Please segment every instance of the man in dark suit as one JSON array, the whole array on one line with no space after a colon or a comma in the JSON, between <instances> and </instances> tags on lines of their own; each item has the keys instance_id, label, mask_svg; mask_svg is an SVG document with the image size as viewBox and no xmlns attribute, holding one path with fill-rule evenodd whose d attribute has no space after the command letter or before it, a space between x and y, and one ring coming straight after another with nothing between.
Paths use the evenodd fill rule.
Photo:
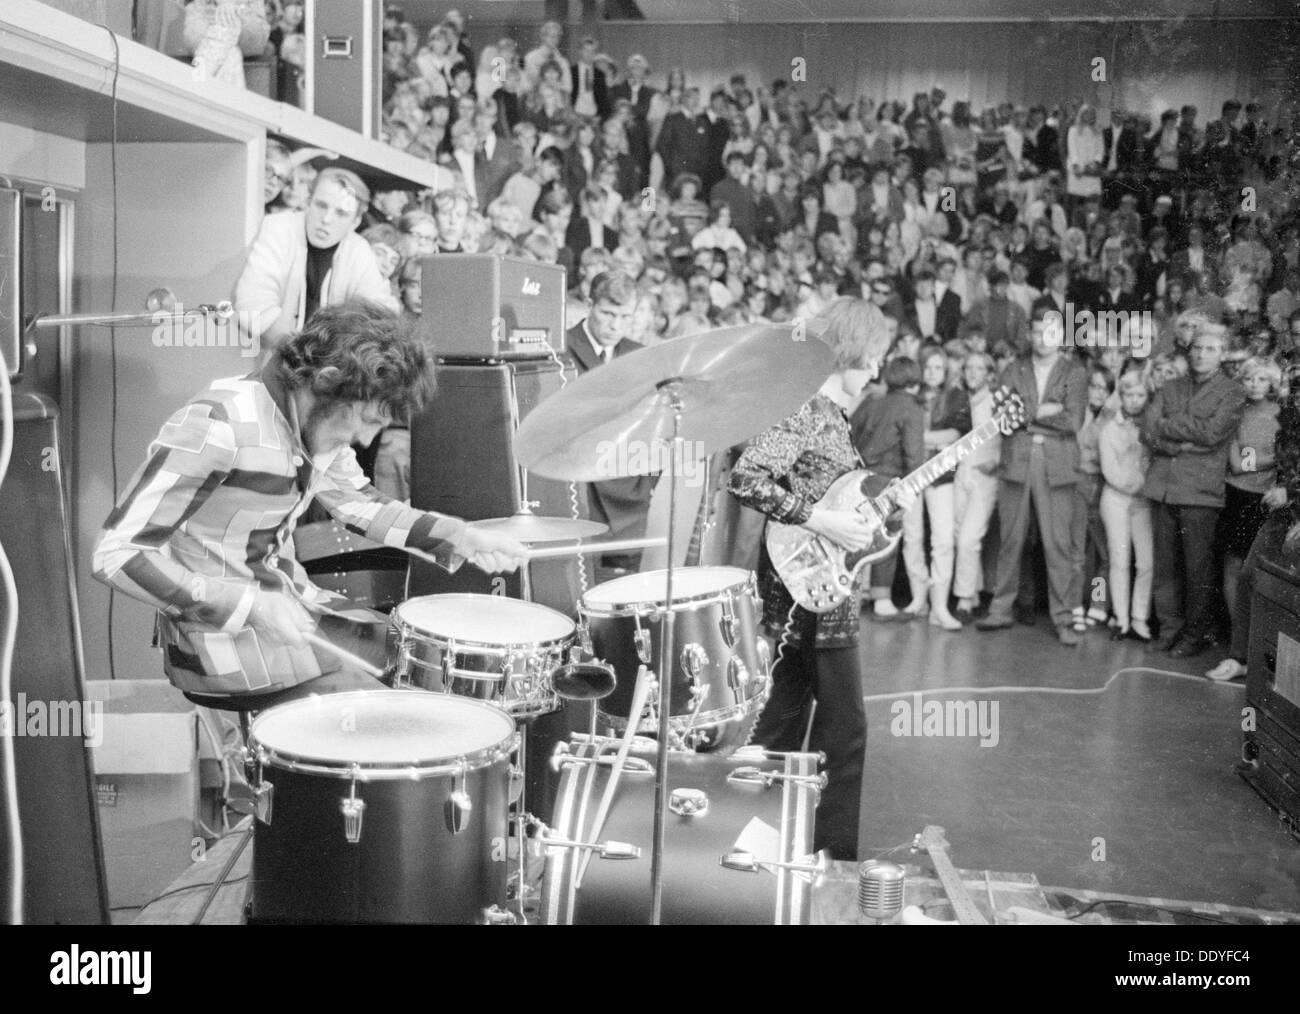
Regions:
<instances>
[{"instance_id":1,"label":"man in dark suit","mask_svg":"<svg viewBox=\"0 0 1300 1014\"><path fill-rule=\"evenodd\" d=\"M700 119L705 123L706 138L703 169L700 173L704 192L711 193L713 187L727 175L723 163L723 155L731 133L731 109L730 100L724 88L717 88L710 94L709 107Z\"/></svg>"},{"instance_id":2,"label":"man in dark suit","mask_svg":"<svg viewBox=\"0 0 1300 1014\"><path fill-rule=\"evenodd\" d=\"M480 101L473 123L480 146L475 157L475 185L480 207L484 209L499 196L507 180L519 169L515 146L509 141L501 137L496 128L498 116L496 104L491 98Z\"/></svg>"},{"instance_id":3,"label":"man in dark suit","mask_svg":"<svg viewBox=\"0 0 1300 1014\"><path fill-rule=\"evenodd\" d=\"M952 300L941 303L935 292L935 274L926 267L917 272L913 279L913 297L908 308L907 322L926 342L943 342L956 336L960 323L960 298L950 290L944 294L945 299L951 295ZM955 318L953 313L955 304Z\"/></svg>"},{"instance_id":4,"label":"man in dark suit","mask_svg":"<svg viewBox=\"0 0 1300 1014\"><path fill-rule=\"evenodd\" d=\"M741 181L746 169L746 157L738 151L732 151L726 161L726 177L714 185L710 193L710 202L724 201L730 209L732 226L747 244L753 244L757 222L757 204L752 188Z\"/></svg>"},{"instance_id":5,"label":"man in dark suit","mask_svg":"<svg viewBox=\"0 0 1300 1014\"><path fill-rule=\"evenodd\" d=\"M1154 646L1178 658L1200 654L1213 635L1212 605L1219 583L1214 560L1215 531L1224 501L1229 448L1245 406L1245 389L1220 370L1227 334L1221 325L1200 330L1189 351L1189 374L1168 381L1153 397L1142 426L1142 440L1153 456L1141 495L1151 501L1155 548L1154 603L1162 634Z\"/></svg>"},{"instance_id":6,"label":"man in dark suit","mask_svg":"<svg viewBox=\"0 0 1300 1014\"><path fill-rule=\"evenodd\" d=\"M1146 189L1142 186L1141 172L1144 155L1144 147L1139 134L1137 119L1133 114L1123 114L1118 127L1108 126L1102 132L1103 142L1104 192L1107 209L1118 207L1121 194L1127 192L1142 193Z\"/></svg>"},{"instance_id":7,"label":"man in dark suit","mask_svg":"<svg viewBox=\"0 0 1300 1014\"><path fill-rule=\"evenodd\" d=\"M621 271L606 271L592 279L589 297L590 311L586 319L566 333L567 353L576 372L581 375L643 348L628 338L638 298L635 282ZM587 484L590 518L609 525L608 539L644 538L650 502L658 475L614 478ZM641 552L635 552L602 557L598 581L603 581L639 569ZM613 454L625 449L630 455L636 448L612 448Z\"/></svg>"},{"instance_id":8,"label":"man in dark suit","mask_svg":"<svg viewBox=\"0 0 1300 1014\"><path fill-rule=\"evenodd\" d=\"M657 145L657 150L663 160L665 180L675 180L680 173L691 173L704 180L709 147L708 118L696 111L699 95L698 88L687 88L683 96L682 107L667 116L662 126ZM704 185L703 192L708 193L708 186Z\"/></svg>"},{"instance_id":9,"label":"man in dark suit","mask_svg":"<svg viewBox=\"0 0 1300 1014\"><path fill-rule=\"evenodd\" d=\"M572 105L575 112L580 116L606 118L609 114L609 103L605 73L595 65L596 41L590 36L581 41L578 58L570 68Z\"/></svg>"},{"instance_id":10,"label":"man in dark suit","mask_svg":"<svg viewBox=\"0 0 1300 1014\"><path fill-rule=\"evenodd\" d=\"M1032 107L1029 112L1029 120L1022 151L1023 160L1032 164L1042 174L1054 170L1058 172L1062 171L1062 166L1058 131L1046 122L1046 109L1040 105Z\"/></svg>"},{"instance_id":11,"label":"man in dark suit","mask_svg":"<svg viewBox=\"0 0 1300 1014\"><path fill-rule=\"evenodd\" d=\"M639 165L629 152L629 143L625 127L621 119L614 115L603 122L601 133L594 146L597 163L612 162L617 170L615 189L626 202L639 197L643 179Z\"/></svg>"},{"instance_id":12,"label":"man in dark suit","mask_svg":"<svg viewBox=\"0 0 1300 1014\"><path fill-rule=\"evenodd\" d=\"M1061 353L1062 331L1049 322L1047 309L1036 309L1031 324L1031 356L1012 363L1002 372L1001 383L1021 397L1027 411L1028 425L1002 441L998 511L1001 535L995 593L987 616L976 623L979 630L996 630L1012 626L1012 608L1019 592L1022 557L1031 517L1035 515L1046 558L1051 614L1061 644L1076 647L1081 639L1072 629L1072 606L1081 600L1082 590L1072 562L1071 529L1079 472L1080 448L1076 437L1085 415L1088 379L1086 370L1069 355Z\"/></svg>"},{"instance_id":13,"label":"man in dark suit","mask_svg":"<svg viewBox=\"0 0 1300 1014\"><path fill-rule=\"evenodd\" d=\"M935 331L937 337L943 341L948 341L957 337L962 321L962 307L960 295L952 289L953 282L957 266L956 261L950 258L944 258L937 264L934 292L936 307L936 316Z\"/></svg>"},{"instance_id":14,"label":"man in dark suit","mask_svg":"<svg viewBox=\"0 0 1300 1014\"><path fill-rule=\"evenodd\" d=\"M605 193L599 186L590 183L580 192L580 213L572 218L566 233L566 245L578 258L586 250L595 246L611 251L619 244L616 231L603 225L602 217L604 209Z\"/></svg>"},{"instance_id":15,"label":"man in dark suit","mask_svg":"<svg viewBox=\"0 0 1300 1014\"><path fill-rule=\"evenodd\" d=\"M657 90L644 83L649 69L648 61L640 53L630 55L627 61L627 75L626 80L608 89L608 99L612 104L623 98L630 101L634 117L643 124L646 120L651 99Z\"/></svg>"}]
</instances>

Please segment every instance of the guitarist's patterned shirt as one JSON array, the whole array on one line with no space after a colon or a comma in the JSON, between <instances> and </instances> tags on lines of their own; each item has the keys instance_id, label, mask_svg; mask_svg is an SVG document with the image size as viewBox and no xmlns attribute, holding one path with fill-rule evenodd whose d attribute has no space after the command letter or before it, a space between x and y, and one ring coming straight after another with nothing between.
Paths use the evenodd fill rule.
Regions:
<instances>
[{"instance_id":1,"label":"guitarist's patterned shirt","mask_svg":"<svg viewBox=\"0 0 1300 1014\"><path fill-rule=\"evenodd\" d=\"M864 467L852 441L848 417L836 402L819 393L783 422L752 439L731 473L728 490L743 504L780 523L804 524L834 481L848 471ZM760 555L759 587L764 599L764 625L772 636L779 637L796 604L771 564L764 545ZM829 612L818 615L816 641L817 647L846 647L858 644L859 604L854 594Z\"/></svg>"}]
</instances>

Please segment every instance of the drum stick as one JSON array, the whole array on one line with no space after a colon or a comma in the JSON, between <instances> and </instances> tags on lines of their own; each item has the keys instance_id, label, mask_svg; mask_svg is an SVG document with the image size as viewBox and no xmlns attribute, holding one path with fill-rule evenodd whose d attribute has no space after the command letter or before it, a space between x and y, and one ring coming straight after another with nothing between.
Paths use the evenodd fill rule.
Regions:
<instances>
[{"instance_id":1,"label":"drum stick","mask_svg":"<svg viewBox=\"0 0 1300 1014\"><path fill-rule=\"evenodd\" d=\"M626 728L597 812L593 826L587 840L593 842L597 841L602 831L633 741L638 733L641 715L648 697L651 682L645 665L640 665ZM588 866L592 858L592 850L586 850L582 859L575 885L575 890L580 888Z\"/></svg>"},{"instance_id":2,"label":"drum stick","mask_svg":"<svg viewBox=\"0 0 1300 1014\"><path fill-rule=\"evenodd\" d=\"M573 543L528 549L528 561L565 557L579 553L586 555L623 552L648 548L654 548L666 545L666 537L648 538L585 543ZM402 546L401 549L413 556L441 566L441 562L432 555L414 547Z\"/></svg>"},{"instance_id":3,"label":"drum stick","mask_svg":"<svg viewBox=\"0 0 1300 1014\"><path fill-rule=\"evenodd\" d=\"M326 652L376 678L382 678L383 674L382 670L361 658L339 647L328 640L316 634L310 633L303 636L312 645Z\"/></svg>"},{"instance_id":4,"label":"drum stick","mask_svg":"<svg viewBox=\"0 0 1300 1014\"><path fill-rule=\"evenodd\" d=\"M528 550L529 561L541 559L560 558L577 553L592 555L599 553L617 553L648 548L654 548L666 545L666 537L633 539L592 543L579 543Z\"/></svg>"}]
</instances>

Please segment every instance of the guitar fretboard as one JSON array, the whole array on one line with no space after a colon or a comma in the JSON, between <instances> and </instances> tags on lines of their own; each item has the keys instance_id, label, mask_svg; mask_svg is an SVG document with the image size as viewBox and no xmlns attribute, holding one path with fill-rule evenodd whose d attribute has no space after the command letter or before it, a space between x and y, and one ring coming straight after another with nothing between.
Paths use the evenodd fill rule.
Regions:
<instances>
[{"instance_id":1,"label":"guitar fretboard","mask_svg":"<svg viewBox=\"0 0 1300 1014\"><path fill-rule=\"evenodd\" d=\"M910 474L900 479L898 484L884 492L873 501L876 508L882 515L892 511L898 494L907 489L919 495L927 487L969 455L979 446L1000 433L1000 416L996 415L929 459Z\"/></svg>"}]
</instances>

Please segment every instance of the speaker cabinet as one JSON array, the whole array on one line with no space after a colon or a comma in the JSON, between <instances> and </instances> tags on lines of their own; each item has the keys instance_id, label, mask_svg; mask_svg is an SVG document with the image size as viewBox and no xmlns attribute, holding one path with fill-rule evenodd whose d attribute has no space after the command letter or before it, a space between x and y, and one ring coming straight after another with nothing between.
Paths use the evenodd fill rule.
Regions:
<instances>
[{"instance_id":1,"label":"speaker cabinet","mask_svg":"<svg viewBox=\"0 0 1300 1014\"><path fill-rule=\"evenodd\" d=\"M307 86L310 97L309 111L371 138L378 137L382 94L382 0L307 0L305 31L307 39Z\"/></svg>"},{"instance_id":2,"label":"speaker cabinet","mask_svg":"<svg viewBox=\"0 0 1300 1014\"><path fill-rule=\"evenodd\" d=\"M109 913L90 747L86 739L96 734L86 723L84 671L68 529L60 478L57 410L49 400L32 394L15 397L14 449L9 472L0 491L0 537L13 569L19 598L17 640L13 663L13 710L8 717L14 745L25 874L24 920L36 924L108 923ZM8 833L0 834L0 869L7 868ZM5 824L5 809L0 806L0 828Z\"/></svg>"},{"instance_id":3,"label":"speaker cabinet","mask_svg":"<svg viewBox=\"0 0 1300 1014\"><path fill-rule=\"evenodd\" d=\"M510 516L526 498L537 515L570 517L573 512L569 484L525 473L519 466L512 447L516 426L542 401L560 389L560 368L551 360L494 363L445 363L438 365L438 389L429 409L411 423L411 505L474 520ZM466 564L454 575L418 560L412 562L410 589L412 596L449 592L469 592L527 598L569 615L575 614L579 588L576 560L569 558L532 563L523 574L489 576ZM586 489L580 484L574 485L580 518L587 517ZM525 595L524 578L531 585Z\"/></svg>"}]
</instances>

